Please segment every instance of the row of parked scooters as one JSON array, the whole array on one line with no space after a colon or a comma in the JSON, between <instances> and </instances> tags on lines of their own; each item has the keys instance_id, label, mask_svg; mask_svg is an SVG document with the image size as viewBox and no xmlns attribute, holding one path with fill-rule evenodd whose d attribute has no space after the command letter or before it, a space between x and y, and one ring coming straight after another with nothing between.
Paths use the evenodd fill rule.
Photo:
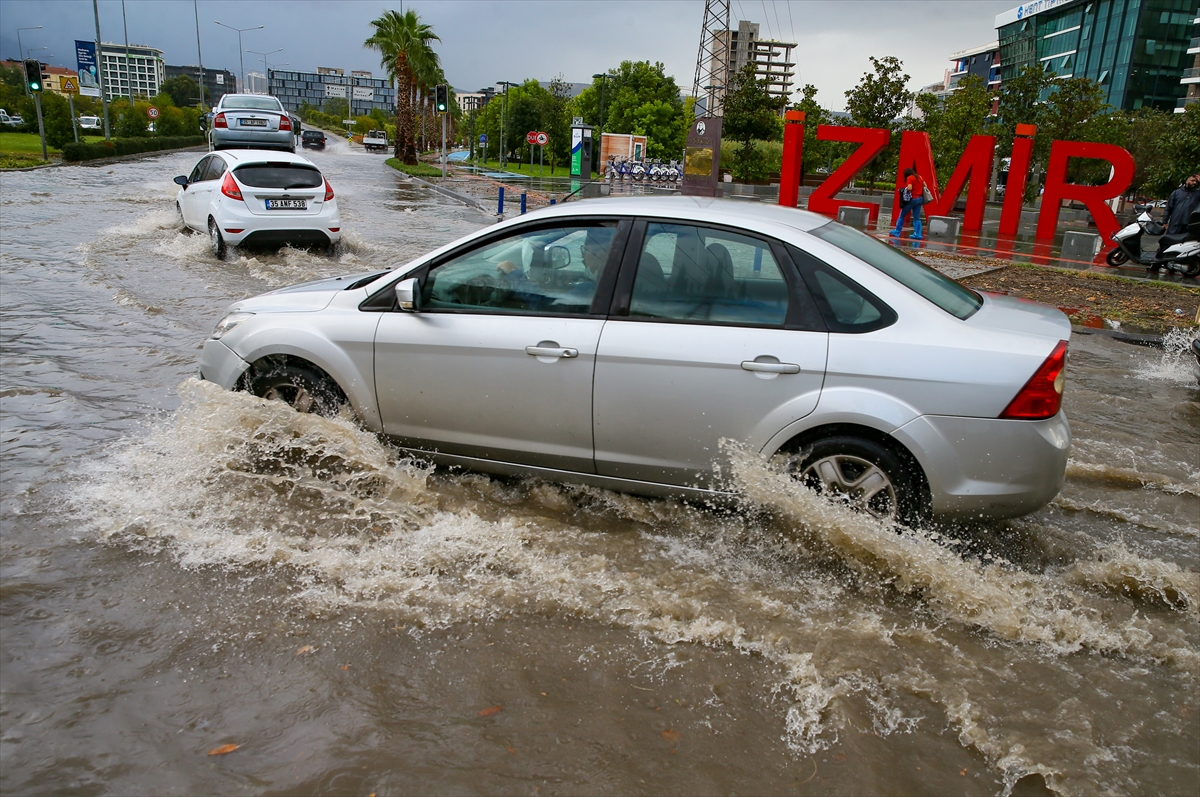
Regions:
<instances>
[{"instance_id":1,"label":"row of parked scooters","mask_svg":"<svg viewBox=\"0 0 1200 797\"><path fill-rule=\"evenodd\" d=\"M605 171L606 179L611 182L628 180L639 182L647 181L654 182L677 183L682 175L682 170L677 161L672 161L668 164L663 164L661 160L655 159L646 162L630 161L624 158L619 159L614 156L610 156Z\"/></svg>"}]
</instances>

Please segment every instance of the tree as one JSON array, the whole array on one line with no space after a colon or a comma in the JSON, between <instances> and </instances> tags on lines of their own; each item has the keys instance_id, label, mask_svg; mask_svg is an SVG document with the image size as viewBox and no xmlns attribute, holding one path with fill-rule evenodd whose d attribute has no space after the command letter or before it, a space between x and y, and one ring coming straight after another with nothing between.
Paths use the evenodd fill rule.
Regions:
<instances>
[{"instance_id":1,"label":"tree","mask_svg":"<svg viewBox=\"0 0 1200 797\"><path fill-rule=\"evenodd\" d=\"M394 156L409 166L417 163L414 136L414 101L417 97L421 77L427 76L430 63L437 63L429 42L440 40L431 27L421 22L416 12L408 9L403 15L393 10L385 13L371 22L375 33L364 42L365 47L378 51L381 56L381 65L397 88L397 130Z\"/></svg>"},{"instance_id":2,"label":"tree","mask_svg":"<svg viewBox=\"0 0 1200 797\"><path fill-rule=\"evenodd\" d=\"M911 77L903 72L903 63L894 56L886 56L880 60L871 55L870 60L874 71L865 73L857 86L845 92L847 109L855 126L895 130L899 127L896 121L905 110L913 95L905 88ZM889 164L894 164L898 158L899 144L898 137L893 136L888 148L865 166L873 183Z\"/></svg>"},{"instance_id":3,"label":"tree","mask_svg":"<svg viewBox=\"0 0 1200 797\"><path fill-rule=\"evenodd\" d=\"M771 96L769 90L770 84L764 79L758 79L755 64L751 63L734 73L727 89L724 104L722 136L741 143L729 167L737 181L762 180L769 170L767 158L754 143L759 140L778 140L782 133L782 125L779 115L784 99Z\"/></svg>"},{"instance_id":4,"label":"tree","mask_svg":"<svg viewBox=\"0 0 1200 797\"><path fill-rule=\"evenodd\" d=\"M1172 190L1179 186L1188 175L1200 170L1200 104L1194 103L1187 106L1184 114L1170 114L1170 119L1154 145L1155 164L1148 172L1147 181L1154 189L1158 196L1165 196Z\"/></svg>"},{"instance_id":5,"label":"tree","mask_svg":"<svg viewBox=\"0 0 1200 797\"><path fill-rule=\"evenodd\" d=\"M921 94L916 97L916 103L925 116L919 120L914 120L912 128L929 133L936 171L945 178L952 172L973 136L984 134L991 123L989 117L992 101L992 93L987 87L982 78L976 75L968 75L963 77L956 89L943 101L931 94Z\"/></svg>"},{"instance_id":6,"label":"tree","mask_svg":"<svg viewBox=\"0 0 1200 797\"><path fill-rule=\"evenodd\" d=\"M340 120L346 118L349 113L349 102L346 98L327 98L324 103L324 113L337 118Z\"/></svg>"},{"instance_id":7,"label":"tree","mask_svg":"<svg viewBox=\"0 0 1200 797\"><path fill-rule=\"evenodd\" d=\"M807 84L801 89L802 99L791 107L795 110L802 111L805 115L805 129L801 167L801 184L807 169L807 165L811 163L820 165L825 164L832 154L832 142L821 141L817 139L817 130L820 125L829 123L829 114L816 100L817 88L811 84Z\"/></svg>"},{"instance_id":8,"label":"tree","mask_svg":"<svg viewBox=\"0 0 1200 797\"><path fill-rule=\"evenodd\" d=\"M673 77L666 75L663 63L623 61L616 70L610 71L604 91L604 119L600 117L601 77L597 79L575 99L575 108L588 124L603 128L604 132L645 135L647 139L647 155L656 158L674 158L682 154L688 127L679 90Z\"/></svg>"},{"instance_id":9,"label":"tree","mask_svg":"<svg viewBox=\"0 0 1200 797\"><path fill-rule=\"evenodd\" d=\"M174 105L181 108L192 105L199 102L199 86L197 82L187 75L178 75L164 81L160 87L160 93L170 96Z\"/></svg>"}]
</instances>

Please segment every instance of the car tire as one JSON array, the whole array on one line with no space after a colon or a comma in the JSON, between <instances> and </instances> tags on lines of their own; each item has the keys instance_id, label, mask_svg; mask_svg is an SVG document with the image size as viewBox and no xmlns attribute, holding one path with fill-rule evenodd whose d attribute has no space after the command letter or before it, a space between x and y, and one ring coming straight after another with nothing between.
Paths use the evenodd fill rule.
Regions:
<instances>
[{"instance_id":1,"label":"car tire","mask_svg":"<svg viewBox=\"0 0 1200 797\"><path fill-rule=\"evenodd\" d=\"M300 413L311 413L327 417L336 416L347 402L340 391L326 375L313 369L293 364L272 364L260 373L255 373L248 381L249 390L255 395L268 400L282 401Z\"/></svg>"},{"instance_id":2,"label":"car tire","mask_svg":"<svg viewBox=\"0 0 1200 797\"><path fill-rule=\"evenodd\" d=\"M213 255L218 259L223 260L227 254L228 248L226 243L215 220L210 217L208 225L208 229L210 241L210 245Z\"/></svg>"},{"instance_id":3,"label":"car tire","mask_svg":"<svg viewBox=\"0 0 1200 797\"><path fill-rule=\"evenodd\" d=\"M1110 251L1106 257L1106 261L1109 266L1116 267L1121 266L1129 260L1128 256L1121 248L1117 247Z\"/></svg>"},{"instance_id":4,"label":"car tire","mask_svg":"<svg viewBox=\"0 0 1200 797\"><path fill-rule=\"evenodd\" d=\"M182 213L182 210L179 202L176 202L176 226L178 231L187 233L188 227Z\"/></svg>"},{"instance_id":5,"label":"car tire","mask_svg":"<svg viewBox=\"0 0 1200 797\"><path fill-rule=\"evenodd\" d=\"M918 526L928 521L929 509L920 487L921 480L912 470L919 466L896 453L893 449L871 439L847 435L836 435L819 439L804 447L785 462L785 469L799 482L818 493L845 504L856 511L864 511L885 522L894 522L909 526Z\"/></svg>"}]
</instances>

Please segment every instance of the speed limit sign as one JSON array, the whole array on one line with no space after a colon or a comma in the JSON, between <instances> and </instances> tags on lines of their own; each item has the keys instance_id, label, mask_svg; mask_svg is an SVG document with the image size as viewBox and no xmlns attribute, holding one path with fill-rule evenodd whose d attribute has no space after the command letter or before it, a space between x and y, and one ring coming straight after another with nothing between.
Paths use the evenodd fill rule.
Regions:
<instances>
[{"instance_id":1,"label":"speed limit sign","mask_svg":"<svg viewBox=\"0 0 1200 797\"><path fill-rule=\"evenodd\" d=\"M535 138L535 143L539 145L544 146L548 143L548 135L544 132L537 132Z\"/></svg>"},{"instance_id":2,"label":"speed limit sign","mask_svg":"<svg viewBox=\"0 0 1200 797\"><path fill-rule=\"evenodd\" d=\"M155 106L150 106L147 110L147 114L150 119L156 119L160 114L159 110Z\"/></svg>"}]
</instances>

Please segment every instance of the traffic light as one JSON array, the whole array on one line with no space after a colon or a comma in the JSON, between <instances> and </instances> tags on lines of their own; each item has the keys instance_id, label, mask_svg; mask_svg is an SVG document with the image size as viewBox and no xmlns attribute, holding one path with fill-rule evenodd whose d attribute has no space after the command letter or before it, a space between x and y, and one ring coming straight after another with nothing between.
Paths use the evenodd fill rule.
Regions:
<instances>
[{"instance_id":1,"label":"traffic light","mask_svg":"<svg viewBox=\"0 0 1200 797\"><path fill-rule=\"evenodd\" d=\"M448 111L449 95L448 85L444 84L440 84L435 86L435 105L437 113L445 113Z\"/></svg>"},{"instance_id":2,"label":"traffic light","mask_svg":"<svg viewBox=\"0 0 1200 797\"><path fill-rule=\"evenodd\" d=\"M42 92L42 75L40 62L36 59L26 59L23 63L26 83L27 87L30 92Z\"/></svg>"}]
</instances>

